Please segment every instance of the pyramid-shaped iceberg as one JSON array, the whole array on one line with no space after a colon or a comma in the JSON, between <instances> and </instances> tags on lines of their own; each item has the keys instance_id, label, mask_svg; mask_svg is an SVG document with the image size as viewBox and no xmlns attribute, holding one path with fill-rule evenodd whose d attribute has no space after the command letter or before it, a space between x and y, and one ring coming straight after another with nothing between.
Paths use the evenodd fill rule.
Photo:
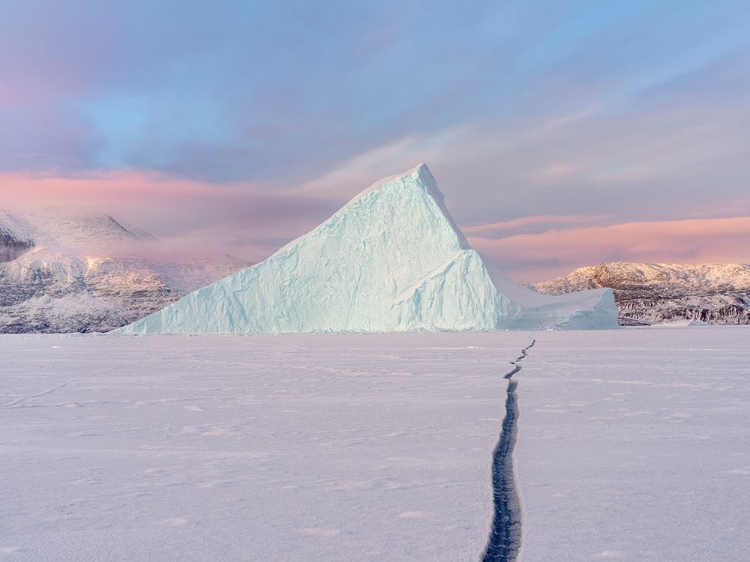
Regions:
<instances>
[{"instance_id":1,"label":"pyramid-shaped iceberg","mask_svg":"<svg viewBox=\"0 0 750 562\"><path fill-rule=\"evenodd\" d=\"M610 289L603 289L554 297L529 291L499 274L472 249L444 206L443 197L426 165L421 165L407 173L382 180L353 199L335 215L308 234L292 242L264 261L190 294L166 308L120 330L127 334L166 333L172 334L231 333L446 331L557 328L589 329L617 327L617 309Z\"/></svg>"}]
</instances>

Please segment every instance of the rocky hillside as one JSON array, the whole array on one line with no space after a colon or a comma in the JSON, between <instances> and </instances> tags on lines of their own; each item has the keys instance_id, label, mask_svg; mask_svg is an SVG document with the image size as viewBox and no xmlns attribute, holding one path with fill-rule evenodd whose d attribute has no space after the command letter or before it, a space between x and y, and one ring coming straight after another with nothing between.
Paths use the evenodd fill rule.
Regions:
<instances>
[{"instance_id":1,"label":"rocky hillside","mask_svg":"<svg viewBox=\"0 0 750 562\"><path fill-rule=\"evenodd\" d=\"M697 320L713 324L750 324L750 264L716 264L694 265L627 263L615 262L577 269L567 276L536 284L533 288L543 293L560 294L587 289L605 287L612 288L619 311L620 325L647 325L686 320Z\"/></svg>"},{"instance_id":2,"label":"rocky hillside","mask_svg":"<svg viewBox=\"0 0 750 562\"><path fill-rule=\"evenodd\" d=\"M0 333L46 333L107 331L127 324L160 309L184 295L250 265L242 260L228 256L215 256L209 259L192 261L166 260L146 257L160 252L160 243L147 233L124 226L109 216L70 217L55 213L36 216L23 215L0 211Z\"/></svg>"}]
</instances>

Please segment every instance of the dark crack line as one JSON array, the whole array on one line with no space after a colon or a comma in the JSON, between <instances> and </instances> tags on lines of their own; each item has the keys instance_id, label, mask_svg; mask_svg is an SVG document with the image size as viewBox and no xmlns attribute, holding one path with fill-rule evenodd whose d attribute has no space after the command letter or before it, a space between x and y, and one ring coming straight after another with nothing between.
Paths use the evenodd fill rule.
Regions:
<instances>
[{"instance_id":1,"label":"dark crack line","mask_svg":"<svg viewBox=\"0 0 750 562\"><path fill-rule=\"evenodd\" d=\"M88 374L65 381L34 394L23 396L9 402L0 405L0 408L10 408L23 407L19 405L28 400L45 396L73 384L80 382L98 375L105 374L121 369L137 365L146 361L137 361L135 362L94 371Z\"/></svg>"},{"instance_id":2,"label":"dark crack line","mask_svg":"<svg viewBox=\"0 0 750 562\"><path fill-rule=\"evenodd\" d=\"M520 355L512 364L514 368L503 377L508 380L507 395L505 406L506 411L498 442L493 453L492 481L494 506L495 510L491 532L482 558L482 562L514 562L520 550L521 542L521 507L514 474L513 453L517 435L517 422L519 415L517 396L515 392L518 384L512 377L521 370L520 362L527 356L528 350L536 343L533 339L531 344L522 350Z\"/></svg>"}]
</instances>

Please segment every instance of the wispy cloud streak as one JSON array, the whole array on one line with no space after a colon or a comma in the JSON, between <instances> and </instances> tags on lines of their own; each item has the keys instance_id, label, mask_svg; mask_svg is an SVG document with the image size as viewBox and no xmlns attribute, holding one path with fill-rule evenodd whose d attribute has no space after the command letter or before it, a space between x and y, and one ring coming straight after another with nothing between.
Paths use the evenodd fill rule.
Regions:
<instances>
[{"instance_id":1,"label":"wispy cloud streak","mask_svg":"<svg viewBox=\"0 0 750 562\"><path fill-rule=\"evenodd\" d=\"M750 263L750 217L650 222L638 222L600 226L577 227L566 230L557 229L535 234L521 234L497 239L469 235L470 243L518 280L537 281L568 273L573 268L610 261L630 261L654 263Z\"/></svg>"}]
</instances>

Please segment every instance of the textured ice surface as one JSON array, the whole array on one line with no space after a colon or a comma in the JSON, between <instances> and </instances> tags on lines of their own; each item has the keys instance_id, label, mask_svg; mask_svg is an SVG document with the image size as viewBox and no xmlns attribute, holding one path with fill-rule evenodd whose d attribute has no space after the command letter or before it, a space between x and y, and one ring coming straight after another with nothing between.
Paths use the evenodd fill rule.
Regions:
<instances>
[{"instance_id":1,"label":"textured ice surface","mask_svg":"<svg viewBox=\"0 0 750 562\"><path fill-rule=\"evenodd\" d=\"M491 476L492 452L501 429L509 364L534 337L536 341L515 378L519 413L515 473L524 516L521 561L526 562L630 561L634 562L695 561L747 562L750 551L750 427L749 328L651 328L601 331L299 335L235 337L0 336L0 560L7 562L133 561L394 562L478 561L486 544L493 515Z\"/></svg>"},{"instance_id":2,"label":"textured ice surface","mask_svg":"<svg viewBox=\"0 0 750 562\"><path fill-rule=\"evenodd\" d=\"M750 329L743 327L671 328L665 327L593 332L555 332L539 334L518 378L519 434L516 449L516 475L523 500L524 532L521 558L522 562L610 560L638 562L688 561L750 561L750 415L750 345Z\"/></svg>"},{"instance_id":3,"label":"textured ice surface","mask_svg":"<svg viewBox=\"0 0 750 562\"><path fill-rule=\"evenodd\" d=\"M314 231L292 242L265 261L197 291L158 312L123 329L121 333L265 333L336 331L378 332L405 331L444 331L546 328L607 328L617 326L617 311L610 289L554 297L532 293L491 270L477 252L471 249L447 211L435 180L424 164L402 175L391 177L367 189Z\"/></svg>"},{"instance_id":4,"label":"textured ice surface","mask_svg":"<svg viewBox=\"0 0 750 562\"><path fill-rule=\"evenodd\" d=\"M144 337L72 336L0 336L0 483L0 560L10 562L134 561L389 562L479 560L492 520L491 460L503 411L507 364L529 340L527 333L425 334Z\"/></svg>"}]
</instances>

